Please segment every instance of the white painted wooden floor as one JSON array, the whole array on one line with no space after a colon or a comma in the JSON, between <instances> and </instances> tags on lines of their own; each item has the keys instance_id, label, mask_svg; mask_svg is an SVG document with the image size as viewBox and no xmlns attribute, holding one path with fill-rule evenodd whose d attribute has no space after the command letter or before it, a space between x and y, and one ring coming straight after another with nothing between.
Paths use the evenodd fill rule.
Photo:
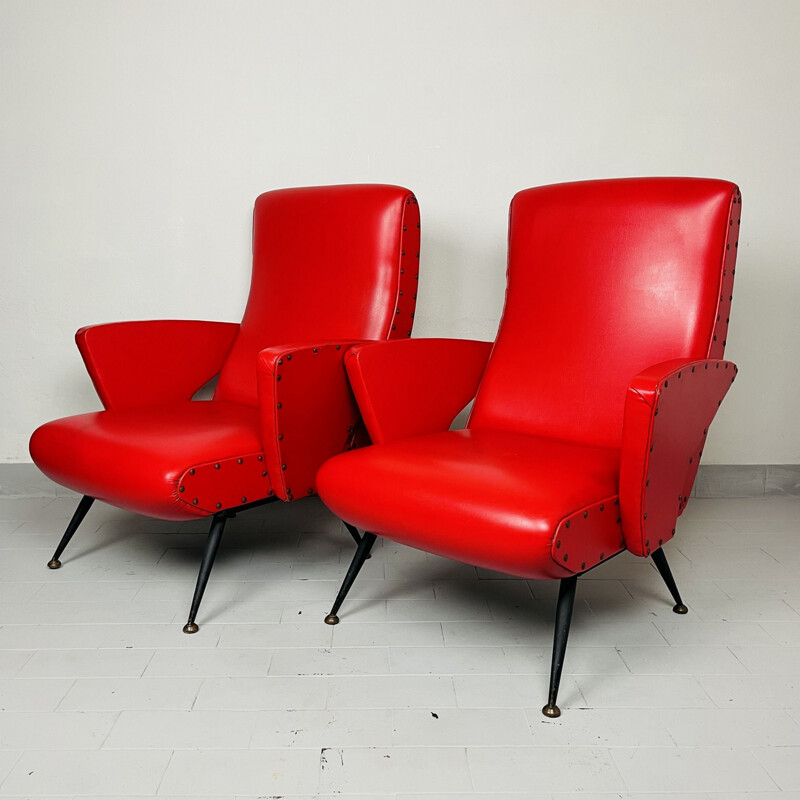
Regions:
<instances>
[{"instance_id":1,"label":"white painted wooden floor","mask_svg":"<svg viewBox=\"0 0 800 800\"><path fill-rule=\"evenodd\" d=\"M316 500L264 507L230 522L198 621L198 635L182 634L206 525L150 521L96 504L63 557L63 569L50 572L47 562L76 503L75 498L0 501L0 797L252 797L447 800L509 797L676 800L800 799L800 497L753 500L693 500L667 553L690 614L680 618L651 563L622 555L581 580L560 696L563 717L549 722L539 714L546 697L556 584L507 579L388 543L376 546L334 629L322 623L354 549L349 536Z\"/></svg>"}]
</instances>

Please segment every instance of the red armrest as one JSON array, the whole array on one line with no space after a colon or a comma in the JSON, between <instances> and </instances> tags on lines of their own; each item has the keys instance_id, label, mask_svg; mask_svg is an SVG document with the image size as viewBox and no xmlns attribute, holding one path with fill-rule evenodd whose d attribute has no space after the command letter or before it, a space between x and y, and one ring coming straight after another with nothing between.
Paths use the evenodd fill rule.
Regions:
<instances>
[{"instance_id":1,"label":"red armrest","mask_svg":"<svg viewBox=\"0 0 800 800\"><path fill-rule=\"evenodd\" d=\"M737 367L732 362L717 360L684 361L673 360L650 367L635 377L628 389L624 413L620 483L620 501L623 532L627 549L640 556L647 556L674 535L676 522L688 500L711 421L736 375Z\"/></svg>"},{"instance_id":2,"label":"red armrest","mask_svg":"<svg viewBox=\"0 0 800 800\"><path fill-rule=\"evenodd\" d=\"M486 365L493 342L447 339L417 339L370 343L353 347L348 354L346 362L347 373L361 413L373 443L380 443L432 432L447 430L455 417L475 395Z\"/></svg>"},{"instance_id":3,"label":"red armrest","mask_svg":"<svg viewBox=\"0 0 800 800\"><path fill-rule=\"evenodd\" d=\"M76 342L98 395L106 410L190 399L196 391L218 373L240 326L232 323L180 320L157 320L110 323L81 328L76 334Z\"/></svg>"},{"instance_id":4,"label":"red armrest","mask_svg":"<svg viewBox=\"0 0 800 800\"><path fill-rule=\"evenodd\" d=\"M344 369L344 355L354 342L350 340L321 343L314 345L287 345L270 347L259 352L257 370L262 438L267 468L275 494L286 501L315 493L317 471L325 460L351 447L359 415Z\"/></svg>"}]
</instances>

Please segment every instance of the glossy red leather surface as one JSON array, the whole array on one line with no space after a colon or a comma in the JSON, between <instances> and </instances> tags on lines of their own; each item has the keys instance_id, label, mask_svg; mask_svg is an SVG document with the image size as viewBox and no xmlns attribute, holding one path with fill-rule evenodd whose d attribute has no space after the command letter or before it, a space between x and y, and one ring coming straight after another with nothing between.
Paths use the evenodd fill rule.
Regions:
<instances>
[{"instance_id":1,"label":"glossy red leather surface","mask_svg":"<svg viewBox=\"0 0 800 800\"><path fill-rule=\"evenodd\" d=\"M651 365L675 358L707 358L712 345L730 233L739 234L728 224L738 213L736 186L725 181L667 178L614 180L561 184L522 191L515 196L510 211L508 281L506 302L495 348L478 392L470 425L476 428L499 428L606 446L620 447L625 393L632 377Z\"/></svg>"},{"instance_id":2,"label":"glossy red leather surface","mask_svg":"<svg viewBox=\"0 0 800 800\"><path fill-rule=\"evenodd\" d=\"M416 200L408 190L395 186L355 185L277 190L260 195L255 204L253 236L253 271L249 298L238 336L222 371L216 393L218 399L257 405L256 359L260 350L284 343L313 343L317 341L381 339L410 335L414 313L419 249L419 214Z\"/></svg>"},{"instance_id":3,"label":"glossy red leather surface","mask_svg":"<svg viewBox=\"0 0 800 800\"><path fill-rule=\"evenodd\" d=\"M364 448L337 456L323 465L318 476L319 494L335 514L358 527L424 550L487 568L530 578L561 578L571 573L550 556L554 532L560 520L588 503L615 495L618 485L619 451L612 449L591 447L504 431L465 430L442 432Z\"/></svg>"},{"instance_id":4,"label":"glossy red leather surface","mask_svg":"<svg viewBox=\"0 0 800 800\"><path fill-rule=\"evenodd\" d=\"M419 267L419 208L408 189L382 185L353 185L281 190L260 195L255 207L253 277L243 324L186 321L127 322L87 327L78 332L77 342L106 411L58 420L40 427L31 438L31 456L45 474L69 488L131 510L165 519L205 515L274 495L289 501L313 491L317 468L327 457L349 446L358 415L342 363L346 348L365 337L386 339L411 335ZM189 402L194 392L221 370L217 391L211 402ZM288 359L279 377L274 368L282 353Z\"/></svg>"},{"instance_id":5,"label":"glossy red leather surface","mask_svg":"<svg viewBox=\"0 0 800 800\"><path fill-rule=\"evenodd\" d=\"M100 400L106 409L113 409L191 399L198 389L218 374L239 328L238 324L187 320L157 320L110 323L81 328L76 334L76 342Z\"/></svg>"},{"instance_id":6,"label":"glossy red leather surface","mask_svg":"<svg viewBox=\"0 0 800 800\"><path fill-rule=\"evenodd\" d=\"M620 486L623 526L627 550L645 557L675 534L675 520L687 504L711 422L736 375L736 366L728 361L715 360L683 361L678 360L656 365L636 376L628 390L625 407Z\"/></svg>"},{"instance_id":7,"label":"glossy red leather surface","mask_svg":"<svg viewBox=\"0 0 800 800\"><path fill-rule=\"evenodd\" d=\"M736 367L712 361L713 378L699 374L695 362L720 357L726 341L742 201L735 184L706 179L654 178L564 184L523 191L514 198L510 214L508 288L500 330L480 384L467 431L404 438L337 456L322 466L318 478L319 495L338 515L364 529L444 556L527 577L557 578L587 570L625 547L645 556L672 530L693 481L705 433ZM420 380L412 359L400 359L355 376L354 389L367 419L387 391L381 382L394 386ZM410 414L388 394L376 433L394 424L401 436ZM672 376L668 361L679 371L687 363L691 375ZM382 349L363 347L365 355Z\"/></svg>"},{"instance_id":8,"label":"glossy red leather surface","mask_svg":"<svg viewBox=\"0 0 800 800\"><path fill-rule=\"evenodd\" d=\"M344 365L344 357L352 341L267 348L259 354L258 363L261 427L268 471L272 478L272 486L279 499L290 500L316 493L316 471L326 459L349 448L352 444L356 425L359 421L358 409L348 383Z\"/></svg>"},{"instance_id":9,"label":"glossy red leather surface","mask_svg":"<svg viewBox=\"0 0 800 800\"><path fill-rule=\"evenodd\" d=\"M418 339L402 341L371 343L352 347L346 358L347 374L371 440L376 444L417 435L447 430L453 420L475 395L492 346L491 342L448 339Z\"/></svg>"},{"instance_id":10,"label":"glossy red leather surface","mask_svg":"<svg viewBox=\"0 0 800 800\"><path fill-rule=\"evenodd\" d=\"M188 470L213 459L218 460L261 452L257 409L227 402L178 401L166 405L128 408L84 414L58 420L41 426L32 436L30 448L35 463L50 478L81 493L132 511L163 519L182 519L214 513L185 499L179 489L180 477ZM230 483L230 469L218 472L220 484Z\"/></svg>"}]
</instances>

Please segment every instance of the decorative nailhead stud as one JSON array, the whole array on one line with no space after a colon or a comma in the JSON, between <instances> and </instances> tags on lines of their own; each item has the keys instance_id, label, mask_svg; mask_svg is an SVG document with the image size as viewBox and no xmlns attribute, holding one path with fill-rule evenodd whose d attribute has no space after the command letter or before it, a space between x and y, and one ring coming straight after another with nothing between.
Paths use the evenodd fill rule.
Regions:
<instances>
[{"instance_id":1,"label":"decorative nailhead stud","mask_svg":"<svg viewBox=\"0 0 800 800\"><path fill-rule=\"evenodd\" d=\"M313 353L316 354L318 353L318 348L316 347L313 348Z\"/></svg>"},{"instance_id":2,"label":"decorative nailhead stud","mask_svg":"<svg viewBox=\"0 0 800 800\"><path fill-rule=\"evenodd\" d=\"M219 509L222 507L222 503L218 502L216 504L216 508Z\"/></svg>"},{"instance_id":3,"label":"decorative nailhead stud","mask_svg":"<svg viewBox=\"0 0 800 800\"><path fill-rule=\"evenodd\" d=\"M197 505L199 501L198 498L194 498L192 502L193 504Z\"/></svg>"},{"instance_id":4,"label":"decorative nailhead stud","mask_svg":"<svg viewBox=\"0 0 800 800\"><path fill-rule=\"evenodd\" d=\"M557 541L556 544L556 549L560 549L561 547L562 542L561 541Z\"/></svg>"},{"instance_id":5,"label":"decorative nailhead stud","mask_svg":"<svg viewBox=\"0 0 800 800\"><path fill-rule=\"evenodd\" d=\"M278 436L278 440L281 441L284 439L283 434L279 434Z\"/></svg>"},{"instance_id":6,"label":"decorative nailhead stud","mask_svg":"<svg viewBox=\"0 0 800 800\"><path fill-rule=\"evenodd\" d=\"M195 473L195 469L190 469L189 472L190 475L194 475Z\"/></svg>"},{"instance_id":7,"label":"decorative nailhead stud","mask_svg":"<svg viewBox=\"0 0 800 800\"><path fill-rule=\"evenodd\" d=\"M258 457L258 461L261 462L263 462L263 455L259 455Z\"/></svg>"},{"instance_id":8,"label":"decorative nailhead stud","mask_svg":"<svg viewBox=\"0 0 800 800\"><path fill-rule=\"evenodd\" d=\"M565 527L568 528L570 527L570 523L571 524L569 520L567 520L565 524Z\"/></svg>"},{"instance_id":9,"label":"decorative nailhead stud","mask_svg":"<svg viewBox=\"0 0 800 800\"><path fill-rule=\"evenodd\" d=\"M247 502L247 498L246 497L242 497L241 500L242 504L246 503Z\"/></svg>"},{"instance_id":10,"label":"decorative nailhead stud","mask_svg":"<svg viewBox=\"0 0 800 800\"><path fill-rule=\"evenodd\" d=\"M584 511L583 516L584 518L588 518L589 513L588 510L586 511Z\"/></svg>"},{"instance_id":11,"label":"decorative nailhead stud","mask_svg":"<svg viewBox=\"0 0 800 800\"><path fill-rule=\"evenodd\" d=\"M282 403L278 402L276 407L278 408L276 409L281 409L282 407Z\"/></svg>"},{"instance_id":12,"label":"decorative nailhead stud","mask_svg":"<svg viewBox=\"0 0 800 800\"><path fill-rule=\"evenodd\" d=\"M220 465L221 464L217 463L214 465L214 469L218 470L220 469Z\"/></svg>"},{"instance_id":13,"label":"decorative nailhead stud","mask_svg":"<svg viewBox=\"0 0 800 800\"><path fill-rule=\"evenodd\" d=\"M282 470L286 470L286 464L283 464L281 467Z\"/></svg>"},{"instance_id":14,"label":"decorative nailhead stud","mask_svg":"<svg viewBox=\"0 0 800 800\"><path fill-rule=\"evenodd\" d=\"M267 473L266 471L262 471L262 477L267 477Z\"/></svg>"},{"instance_id":15,"label":"decorative nailhead stud","mask_svg":"<svg viewBox=\"0 0 800 800\"><path fill-rule=\"evenodd\" d=\"M286 357L287 361L293 360L292 359L292 354L288 354Z\"/></svg>"},{"instance_id":16,"label":"decorative nailhead stud","mask_svg":"<svg viewBox=\"0 0 800 800\"><path fill-rule=\"evenodd\" d=\"M276 381L281 381L282 377L279 373L276 377Z\"/></svg>"},{"instance_id":17,"label":"decorative nailhead stud","mask_svg":"<svg viewBox=\"0 0 800 800\"><path fill-rule=\"evenodd\" d=\"M237 463L241 465L243 463L243 459L242 458L238 458L237 461Z\"/></svg>"},{"instance_id":18,"label":"decorative nailhead stud","mask_svg":"<svg viewBox=\"0 0 800 800\"><path fill-rule=\"evenodd\" d=\"M283 365L283 359L279 359L277 363L278 363L279 367L281 365Z\"/></svg>"}]
</instances>

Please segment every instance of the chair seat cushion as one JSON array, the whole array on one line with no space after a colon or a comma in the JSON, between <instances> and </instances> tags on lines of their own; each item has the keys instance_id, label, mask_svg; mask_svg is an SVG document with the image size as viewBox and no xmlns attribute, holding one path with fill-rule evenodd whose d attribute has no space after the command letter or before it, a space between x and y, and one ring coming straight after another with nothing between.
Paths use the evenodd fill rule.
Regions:
<instances>
[{"instance_id":1,"label":"chair seat cushion","mask_svg":"<svg viewBox=\"0 0 800 800\"><path fill-rule=\"evenodd\" d=\"M180 492L180 481L191 467L209 464L209 469L196 471L216 478L220 486L219 497L232 492L237 496L243 492L234 482L244 483L242 474L230 469L214 469L214 464L248 456L247 462L256 462L262 449L259 432L258 409L233 403L216 401L186 401L167 405L100 411L55 420L38 428L32 436L30 449L34 462L52 480L71 489L128 510L163 519L182 519L214 513L208 502L195 504L186 491ZM263 480L263 494L267 494L269 483ZM257 464L259 478L263 465Z\"/></svg>"},{"instance_id":2,"label":"chair seat cushion","mask_svg":"<svg viewBox=\"0 0 800 800\"><path fill-rule=\"evenodd\" d=\"M595 503L613 504L618 494L620 454L616 449L591 446L504 431L482 429L444 432L381 444L339 455L324 464L318 475L318 492L326 504L344 520L363 529L418 548L478 566L530 578L561 578L573 573L553 558L553 541L560 522ZM581 535L591 536L591 532L581 530Z\"/></svg>"}]
</instances>

